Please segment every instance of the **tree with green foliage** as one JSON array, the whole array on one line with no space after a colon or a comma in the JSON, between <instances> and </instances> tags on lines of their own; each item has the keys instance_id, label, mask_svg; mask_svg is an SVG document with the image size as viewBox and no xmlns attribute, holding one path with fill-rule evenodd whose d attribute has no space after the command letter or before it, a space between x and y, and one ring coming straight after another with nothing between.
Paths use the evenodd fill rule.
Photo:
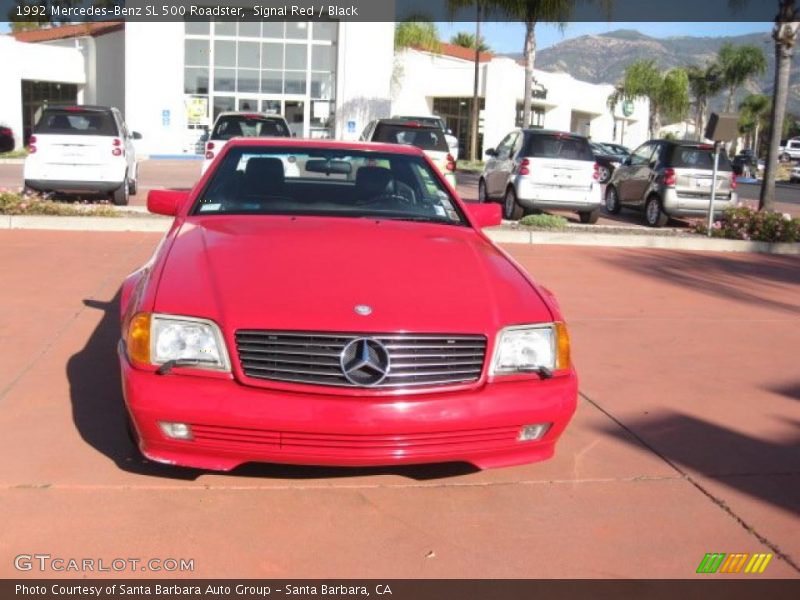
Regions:
<instances>
[{"instance_id":1,"label":"tree with green foliage","mask_svg":"<svg viewBox=\"0 0 800 600\"><path fill-rule=\"evenodd\" d=\"M794 0L778 0L779 8L772 34L775 45L775 69L771 115L769 129L769 139L764 176L759 199L759 208L763 210L773 210L775 201L775 183L782 127L784 123L789 90L789 80L793 53L797 40L800 23L800 12L795 5Z\"/></svg>"},{"instance_id":2,"label":"tree with green foliage","mask_svg":"<svg viewBox=\"0 0 800 600\"><path fill-rule=\"evenodd\" d=\"M614 105L621 99L630 100L645 98L650 101L650 111L648 123L648 130L651 138L659 135L663 117L679 120L684 119L690 106L689 91L689 80L686 70L682 68L675 68L663 71L659 68L654 60L639 60L627 65L622 80L616 90L609 99L609 106Z\"/></svg>"},{"instance_id":3,"label":"tree with green foliage","mask_svg":"<svg viewBox=\"0 0 800 600\"><path fill-rule=\"evenodd\" d=\"M397 23L395 29L395 49L416 48L432 52L439 52L441 47L438 30L433 22L419 18L414 18Z\"/></svg>"},{"instance_id":4,"label":"tree with green foliage","mask_svg":"<svg viewBox=\"0 0 800 600\"><path fill-rule=\"evenodd\" d=\"M735 95L739 88L755 77L763 75L767 67L766 57L760 47L753 45L741 45L737 46L730 43L725 43L718 52L717 61L722 86L729 92L726 103L726 112L731 112L734 105Z\"/></svg>"},{"instance_id":5,"label":"tree with green foliage","mask_svg":"<svg viewBox=\"0 0 800 600\"><path fill-rule=\"evenodd\" d=\"M759 140L761 130L765 123L771 103L768 96L761 94L750 94L739 104L740 116L739 124L741 132L747 135L750 139L750 146L758 153L760 146Z\"/></svg>"},{"instance_id":6,"label":"tree with green foliage","mask_svg":"<svg viewBox=\"0 0 800 600\"><path fill-rule=\"evenodd\" d=\"M709 101L717 95L722 89L722 83L718 64L713 62L703 67L691 66L686 68L690 91L693 99L694 109L694 120L695 136L697 140L703 140Z\"/></svg>"},{"instance_id":7,"label":"tree with green foliage","mask_svg":"<svg viewBox=\"0 0 800 600\"><path fill-rule=\"evenodd\" d=\"M490 48L483 38L482 36L476 44L476 35L468 32L458 32L457 34L451 37L450 42L451 44L465 48L472 49L476 49L480 52L490 52Z\"/></svg>"}]
</instances>

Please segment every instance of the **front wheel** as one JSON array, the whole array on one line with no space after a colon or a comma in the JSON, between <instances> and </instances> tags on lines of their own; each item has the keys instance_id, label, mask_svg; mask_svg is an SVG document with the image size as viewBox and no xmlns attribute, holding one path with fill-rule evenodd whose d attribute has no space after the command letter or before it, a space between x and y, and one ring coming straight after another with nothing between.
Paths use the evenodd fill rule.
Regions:
<instances>
[{"instance_id":1,"label":"front wheel","mask_svg":"<svg viewBox=\"0 0 800 600\"><path fill-rule=\"evenodd\" d=\"M506 220L518 220L523 216L524 212L523 207L519 205L514 188L509 186L506 193L503 204L503 215Z\"/></svg>"},{"instance_id":2,"label":"front wheel","mask_svg":"<svg viewBox=\"0 0 800 600\"><path fill-rule=\"evenodd\" d=\"M586 224L594 224L598 221L600 213L600 209L598 208L591 211L582 211L578 213L581 223Z\"/></svg>"},{"instance_id":3,"label":"front wheel","mask_svg":"<svg viewBox=\"0 0 800 600\"><path fill-rule=\"evenodd\" d=\"M669 217L663 212L660 199L654 195L648 198L645 208L646 221L648 226L657 228L662 227L667 224Z\"/></svg>"},{"instance_id":4,"label":"front wheel","mask_svg":"<svg viewBox=\"0 0 800 600\"><path fill-rule=\"evenodd\" d=\"M478 185L478 203L484 203L489 201L485 180L480 178Z\"/></svg>"}]
</instances>

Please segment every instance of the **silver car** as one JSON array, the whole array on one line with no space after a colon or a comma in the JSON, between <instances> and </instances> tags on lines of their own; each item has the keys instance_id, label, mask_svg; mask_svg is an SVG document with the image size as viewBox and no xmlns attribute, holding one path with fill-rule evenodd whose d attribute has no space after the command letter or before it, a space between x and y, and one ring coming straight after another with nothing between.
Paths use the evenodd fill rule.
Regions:
<instances>
[{"instance_id":1,"label":"silver car","mask_svg":"<svg viewBox=\"0 0 800 600\"><path fill-rule=\"evenodd\" d=\"M588 141L585 137L563 132L527 129L518 129L507 135L495 149L489 149L484 153L489 157L479 180L479 202L502 200L504 218L516 220L522 217L526 210L552 209L573 211L579 214L582 223L595 223L598 219L602 203L601 186L597 180L599 176L598 167Z\"/></svg>"},{"instance_id":2,"label":"silver car","mask_svg":"<svg viewBox=\"0 0 800 600\"><path fill-rule=\"evenodd\" d=\"M665 226L670 217L704 217L708 215L711 193L714 153L713 146L696 142L663 140L654 140L645 143L635 150L614 173L605 191L605 209L612 214L617 214L624 207L642 210L648 225L652 227ZM716 185L714 212L715 219L728 207L736 203L736 177L727 156L723 151L720 156Z\"/></svg>"}]
</instances>

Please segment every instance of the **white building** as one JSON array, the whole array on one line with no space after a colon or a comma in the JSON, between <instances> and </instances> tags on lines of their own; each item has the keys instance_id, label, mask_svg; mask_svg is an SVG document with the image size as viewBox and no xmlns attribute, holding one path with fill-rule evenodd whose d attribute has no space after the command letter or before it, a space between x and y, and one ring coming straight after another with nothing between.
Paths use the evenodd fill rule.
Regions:
<instances>
[{"instance_id":1,"label":"white building","mask_svg":"<svg viewBox=\"0 0 800 600\"><path fill-rule=\"evenodd\" d=\"M599 142L612 142L634 147L647 140L649 102L645 100L619 104L613 114L608 107L608 99L614 86L593 84L577 80L567 74L534 70L532 126L577 133ZM443 116L460 141L462 150L469 147L469 125L474 85L474 51L443 43L437 53L409 49L396 54L392 95L392 113L398 115L418 115L434 113ZM484 53L480 56L479 79L479 94L481 98L482 149L494 147L510 130L522 125L522 112L524 89L524 67L512 59Z\"/></svg>"},{"instance_id":2,"label":"white building","mask_svg":"<svg viewBox=\"0 0 800 600\"><path fill-rule=\"evenodd\" d=\"M194 153L198 139L221 110L246 110L282 113L298 137L331 137L355 140L371 119L396 115L442 115L462 143L462 156L466 156L474 76L473 51L444 43L437 54L417 50L393 51L394 23L319 22L261 22L236 23L216 22L126 22L86 23L0 36L0 57L0 81L7 85L0 97L0 121L14 129L18 145L26 138L44 103L69 102L118 106L131 129L144 135L138 145L141 153L155 155ZM642 101L619 106L612 116L606 103L613 86L584 83L564 74L535 71L533 126L579 133L596 140L634 146L646 139L648 102ZM509 131L521 123L524 68L511 59L482 54L480 66L480 87L483 149L494 146Z\"/></svg>"}]
</instances>

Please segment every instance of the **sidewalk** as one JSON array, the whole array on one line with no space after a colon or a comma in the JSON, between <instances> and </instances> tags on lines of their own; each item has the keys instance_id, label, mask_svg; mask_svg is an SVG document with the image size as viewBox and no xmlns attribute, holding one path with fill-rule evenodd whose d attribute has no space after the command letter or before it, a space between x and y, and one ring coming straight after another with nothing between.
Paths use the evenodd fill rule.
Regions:
<instances>
[{"instance_id":1,"label":"sidewalk","mask_svg":"<svg viewBox=\"0 0 800 600\"><path fill-rule=\"evenodd\" d=\"M618 577L689 578L707 552L773 552L765 577L800 577L800 539L797 535L800 500L797 351L800 341L800 258L791 257L552 246L509 245L505 248L541 283L556 293L568 320L582 389L578 412L551 461L528 466L480 472L457 466L349 470L258 465L221 475L143 463L133 457L124 430L115 345L120 334L116 295L121 278L148 260L160 234L1 231L0 260L6 267L0 293L0 330L15 346L0 365L0 450L7 458L0 467L0 499L6 522L0 553L0 576L14 577L13 556L22 552L46 552L56 556L126 556L195 558L195 577Z\"/></svg>"}]
</instances>

